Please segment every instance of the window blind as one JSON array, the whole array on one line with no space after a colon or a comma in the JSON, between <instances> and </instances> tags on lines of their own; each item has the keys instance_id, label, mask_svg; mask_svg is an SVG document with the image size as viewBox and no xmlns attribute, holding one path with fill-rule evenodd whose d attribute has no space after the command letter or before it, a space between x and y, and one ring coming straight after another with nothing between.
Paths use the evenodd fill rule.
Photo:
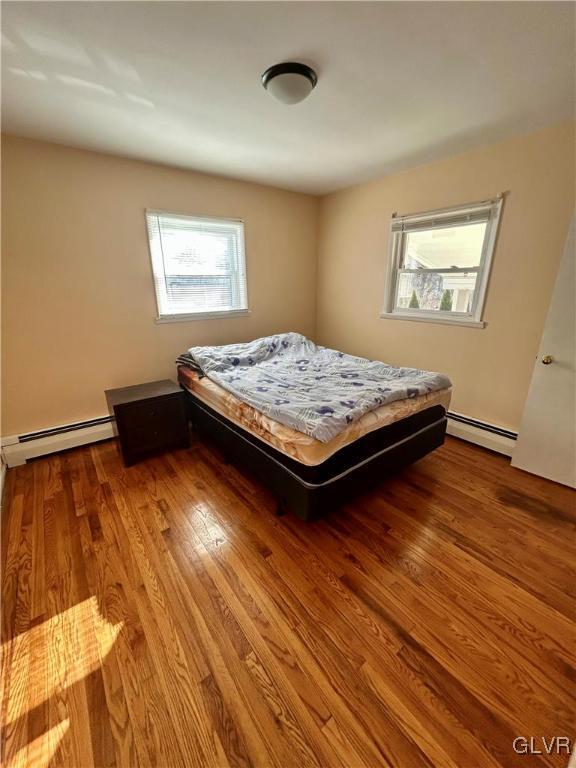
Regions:
<instances>
[{"instance_id":1,"label":"window blind","mask_svg":"<svg viewBox=\"0 0 576 768\"><path fill-rule=\"evenodd\" d=\"M406 232L455 226L485 222L489 220L492 212L497 206L497 201L487 201L476 205L464 207L460 209L443 210L426 213L393 217L391 228L392 232Z\"/></svg>"},{"instance_id":2,"label":"window blind","mask_svg":"<svg viewBox=\"0 0 576 768\"><path fill-rule=\"evenodd\" d=\"M165 317L211 313L219 314L247 310L247 302L243 223L239 220L217 219L194 217L149 210L146 214L155 289L160 318Z\"/></svg>"}]
</instances>

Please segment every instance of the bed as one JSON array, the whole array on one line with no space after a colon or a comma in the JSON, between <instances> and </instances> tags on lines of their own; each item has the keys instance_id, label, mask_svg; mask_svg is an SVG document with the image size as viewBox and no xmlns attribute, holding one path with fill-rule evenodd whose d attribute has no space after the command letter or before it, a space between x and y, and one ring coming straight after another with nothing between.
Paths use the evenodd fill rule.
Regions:
<instances>
[{"instance_id":1,"label":"bed","mask_svg":"<svg viewBox=\"0 0 576 768\"><path fill-rule=\"evenodd\" d=\"M451 394L450 381L440 374L396 368L361 358L353 358L336 351L317 347L299 334L280 334L243 345L191 349L178 359L178 380L184 391L190 418L195 430L217 445L227 460L247 467L273 490L278 499L278 514L290 510L305 520L312 520L334 509L383 480L385 476L419 459L444 443L446 416ZM298 408L286 409L287 398L278 399L278 387L286 388L292 405L297 401ZM384 371L400 388L377 386ZM269 353L271 341L279 346L280 352ZM418 374L408 379L397 371ZM336 377L339 385L335 392L332 385ZM263 361L258 356L264 342Z\"/></svg>"}]
</instances>

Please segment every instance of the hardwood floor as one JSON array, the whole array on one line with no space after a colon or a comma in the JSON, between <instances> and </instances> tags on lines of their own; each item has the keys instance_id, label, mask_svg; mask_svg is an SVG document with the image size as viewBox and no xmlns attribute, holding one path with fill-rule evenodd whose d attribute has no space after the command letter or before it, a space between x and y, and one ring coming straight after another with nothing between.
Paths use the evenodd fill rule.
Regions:
<instances>
[{"instance_id":1,"label":"hardwood floor","mask_svg":"<svg viewBox=\"0 0 576 768\"><path fill-rule=\"evenodd\" d=\"M371 766L479 768L486 766L566 766L567 754L547 755L540 737L574 736L574 592L575 494L565 488L510 468L507 459L450 438L444 447L329 518L309 525L290 515L276 519L274 498L259 483L224 462L204 443L123 469L114 441L35 461L8 473L2 531L3 751L6 766L269 766L278 768ZM532 736L542 755L516 755L512 740Z\"/></svg>"}]
</instances>

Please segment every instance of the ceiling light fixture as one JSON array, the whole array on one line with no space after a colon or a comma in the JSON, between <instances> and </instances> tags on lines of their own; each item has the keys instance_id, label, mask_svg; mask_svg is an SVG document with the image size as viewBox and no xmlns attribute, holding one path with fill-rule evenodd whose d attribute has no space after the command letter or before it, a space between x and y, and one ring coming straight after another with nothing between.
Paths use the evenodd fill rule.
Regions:
<instances>
[{"instance_id":1,"label":"ceiling light fixture","mask_svg":"<svg viewBox=\"0 0 576 768\"><path fill-rule=\"evenodd\" d=\"M284 62L270 67L262 74L262 84L267 91L284 104L295 104L300 102L308 96L316 85L317 81L317 74L313 69L304 64L292 62Z\"/></svg>"}]
</instances>

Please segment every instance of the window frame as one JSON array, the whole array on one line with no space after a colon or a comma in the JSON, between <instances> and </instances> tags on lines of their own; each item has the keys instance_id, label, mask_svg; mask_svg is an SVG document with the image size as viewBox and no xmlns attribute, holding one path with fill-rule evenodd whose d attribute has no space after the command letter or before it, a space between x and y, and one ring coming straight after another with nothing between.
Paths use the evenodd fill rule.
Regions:
<instances>
[{"instance_id":1,"label":"window frame","mask_svg":"<svg viewBox=\"0 0 576 768\"><path fill-rule=\"evenodd\" d=\"M242 218L221 217L209 216L148 208L144 211L152 280L157 312L155 323L159 324L200 320L234 318L250 315L248 288L247 263L245 244L245 222ZM244 284L245 308L222 310L214 310L171 314L162 312L160 298L157 288L157 278L154 263L154 255L152 249L152 240L149 222L149 216L163 217L171 217L196 221L213 221L228 224L240 225L241 233L241 254L244 270ZM164 280L166 276L164 271Z\"/></svg>"},{"instance_id":2,"label":"window frame","mask_svg":"<svg viewBox=\"0 0 576 768\"><path fill-rule=\"evenodd\" d=\"M394 214L391 219L388 251L389 255L383 307L379 317L387 319L411 320L468 327L484 328L486 324L482 319L501 215L504 197L501 193L496 198L476 203L399 216ZM430 223L430 227L421 226L417 231L427 231L448 226L457 226L486 220L486 228L480 260L477 270L477 277L470 312L457 312L441 310L429 310L395 306L397 289L406 240L410 225ZM425 271L440 273L457 271L449 269L430 269ZM470 218L485 211L488 213L486 219Z\"/></svg>"}]
</instances>

